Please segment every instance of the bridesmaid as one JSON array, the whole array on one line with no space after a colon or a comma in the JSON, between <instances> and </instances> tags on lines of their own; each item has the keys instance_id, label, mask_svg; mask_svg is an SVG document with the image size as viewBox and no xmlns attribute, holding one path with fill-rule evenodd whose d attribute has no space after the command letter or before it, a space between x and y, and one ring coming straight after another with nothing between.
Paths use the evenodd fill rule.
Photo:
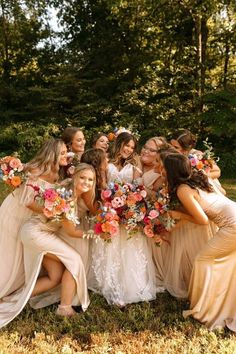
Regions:
<instances>
[{"instance_id":1,"label":"bridesmaid","mask_svg":"<svg viewBox=\"0 0 236 354\"><path fill-rule=\"evenodd\" d=\"M89 281L90 289L101 294L105 297L109 304L115 304L122 307L129 303L133 303L141 301L148 301L154 299L156 294L155 270L147 240L147 238L140 232L130 237L124 227L120 225L118 234L113 237L109 243L101 239L93 240L92 245L92 261ZM115 142L113 158L108 165L108 183L116 181L132 183L136 177L140 177L140 171L137 166L136 151L136 141L132 134L125 132L119 134Z\"/></svg>"},{"instance_id":2,"label":"bridesmaid","mask_svg":"<svg viewBox=\"0 0 236 354\"><path fill-rule=\"evenodd\" d=\"M38 179L42 184L41 175L50 175L54 181L57 176L57 170L61 164L66 166L67 150L62 140L52 139L47 141L36 155L35 158L26 165L26 172L29 171L31 173L28 180L6 197L0 208L0 269L4 270L0 277L0 299L5 296L13 292L24 284L23 254L22 249L22 245L19 236L19 230L22 225L32 214L32 210L28 206L34 204L34 192L32 188L27 186L28 183L36 184ZM37 167L37 173L35 176L35 170Z\"/></svg>"},{"instance_id":3,"label":"bridesmaid","mask_svg":"<svg viewBox=\"0 0 236 354\"><path fill-rule=\"evenodd\" d=\"M68 151L75 153L75 154L79 161L80 161L81 156L83 153L85 148L86 140L84 136L83 132L80 128L76 127L72 127L70 126L66 128L65 128L62 134L62 139L66 145L68 149Z\"/></svg>"},{"instance_id":4,"label":"bridesmaid","mask_svg":"<svg viewBox=\"0 0 236 354\"><path fill-rule=\"evenodd\" d=\"M218 230L198 254L195 260L189 288L190 310L184 312L185 317L191 315L209 328L213 329L225 326L236 333L236 316L235 297L236 280L235 276L236 268L236 203L214 190L214 187L203 173L192 171L188 158L179 154L170 154L163 161L163 170L167 177L169 191L172 195L176 195L188 214L175 211L172 212L172 216L182 222L186 220L199 224L207 225L211 219L218 225Z\"/></svg>"},{"instance_id":5,"label":"bridesmaid","mask_svg":"<svg viewBox=\"0 0 236 354\"><path fill-rule=\"evenodd\" d=\"M195 149L196 143L197 143L197 139L189 130L185 129L180 129L178 130L172 134L172 138L170 141L171 145L178 151L183 154L187 156L190 154L202 155L201 151ZM217 165L216 163L213 163L208 173L207 173L209 178L210 177L215 185L219 190L221 193L226 194L225 190L222 187L218 179L220 177L221 173L220 169Z\"/></svg>"},{"instance_id":6,"label":"bridesmaid","mask_svg":"<svg viewBox=\"0 0 236 354\"><path fill-rule=\"evenodd\" d=\"M33 214L31 218L23 225L20 232L20 236L23 244L25 273L25 285L18 297L18 301L14 307L14 311L21 311L27 300L31 297L30 303L33 308L39 308L44 307L56 302L61 301L55 313L61 316L70 317L76 315L72 305L81 305L84 312L89 304L89 298L87 290L87 286L86 275L84 267L84 260L74 248L73 239L82 238L84 230L76 226L70 221L65 219L60 222L50 221L42 215ZM91 166L82 164L75 171L72 181L74 200L75 204L83 193L90 192L91 199L94 199L95 185L95 172ZM48 187L55 186L50 182L48 182ZM40 269L45 272L39 275Z\"/></svg>"},{"instance_id":7,"label":"bridesmaid","mask_svg":"<svg viewBox=\"0 0 236 354\"><path fill-rule=\"evenodd\" d=\"M157 172L159 163L158 160L158 155L159 150L167 147L168 145L166 139L163 137L154 137L149 139L141 149L140 159L142 167L142 171L143 173L140 182L144 184L150 198L154 197L156 191L161 188L164 182L164 178Z\"/></svg>"},{"instance_id":8,"label":"bridesmaid","mask_svg":"<svg viewBox=\"0 0 236 354\"><path fill-rule=\"evenodd\" d=\"M172 230L169 237L170 242L170 246L168 250L168 256L166 257L165 270L164 286L171 295L178 298L186 298L193 266L194 260L198 252L202 249L209 239L211 239L216 230L216 225L212 222L207 225L199 225L187 222L182 225L180 225ZM169 153L173 153L172 149L169 148L165 151L161 151L160 155L161 159L165 158ZM184 154L185 156L189 154Z\"/></svg>"},{"instance_id":9,"label":"bridesmaid","mask_svg":"<svg viewBox=\"0 0 236 354\"><path fill-rule=\"evenodd\" d=\"M141 151L140 159L142 166L143 175L139 180L141 184L144 184L150 200L155 200L157 191L162 188L165 181L165 178L156 170L159 170L159 150L167 147L168 145L166 139L163 137L153 137L148 140L142 148ZM151 249L152 256L155 267L156 273L157 291L164 290L163 283L165 272L166 255L168 251L169 245L168 243L163 243L161 247L157 247L153 239L148 239L148 243Z\"/></svg>"},{"instance_id":10,"label":"bridesmaid","mask_svg":"<svg viewBox=\"0 0 236 354\"><path fill-rule=\"evenodd\" d=\"M42 213L42 207L35 204L34 197L27 200L26 206L33 211L32 215L22 226L18 236L23 243L25 282L18 287L18 291L10 294L6 297L4 293L0 305L0 327L8 323L20 313L31 296L43 293L61 283L61 303L57 310L57 314L61 315L70 316L76 314L69 303L74 294L77 283L77 304L80 300L83 309L86 309L89 303L88 299L86 279L83 264L78 253L64 242L57 237L55 233L58 227L57 222L48 222ZM31 174L30 179L26 185L29 190L33 190L32 185L45 188L50 187L54 187L54 183L58 178L59 167L67 164L67 150L63 141L53 139L45 143L35 158L27 164L25 170ZM37 280L42 264L47 274L41 277ZM55 302L55 299L43 304L39 304L38 308ZM71 236L82 236L82 231L78 232ZM15 282L18 282L16 271L15 275ZM14 255L19 258L18 254ZM7 248L3 251L7 252Z\"/></svg>"},{"instance_id":11,"label":"bridesmaid","mask_svg":"<svg viewBox=\"0 0 236 354\"><path fill-rule=\"evenodd\" d=\"M91 228L90 214L94 213L96 209L94 204L96 199L96 174L95 170L92 165L82 162L76 167L74 175L72 177L72 185L71 187L74 192L77 211L80 223L81 224L77 226L77 230L81 230L85 235ZM64 240L76 250L80 255L82 259L85 269L87 276L91 262L90 255L90 243L88 238L73 238L68 235L65 228L60 231L60 237ZM88 172L93 174L93 182L91 185L91 182L86 176ZM103 151L99 150L103 153Z\"/></svg>"},{"instance_id":12,"label":"bridesmaid","mask_svg":"<svg viewBox=\"0 0 236 354\"><path fill-rule=\"evenodd\" d=\"M109 142L108 138L105 133L100 132L92 136L91 144L92 148L97 149L101 149L106 153L108 153L109 146Z\"/></svg>"},{"instance_id":13,"label":"bridesmaid","mask_svg":"<svg viewBox=\"0 0 236 354\"><path fill-rule=\"evenodd\" d=\"M107 179L108 159L105 152L105 151L99 148L93 148L85 151L81 157L81 162L83 162L91 165L94 167L96 174L96 200L100 200L101 198L101 190L106 188L107 184Z\"/></svg>"}]
</instances>

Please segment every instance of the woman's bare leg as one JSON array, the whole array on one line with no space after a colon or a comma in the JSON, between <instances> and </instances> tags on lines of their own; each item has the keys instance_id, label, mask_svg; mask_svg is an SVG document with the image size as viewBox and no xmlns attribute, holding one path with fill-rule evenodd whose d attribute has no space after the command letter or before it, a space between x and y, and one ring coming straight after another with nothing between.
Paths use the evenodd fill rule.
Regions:
<instances>
[{"instance_id":1,"label":"woman's bare leg","mask_svg":"<svg viewBox=\"0 0 236 354\"><path fill-rule=\"evenodd\" d=\"M48 254L42 258L44 259L42 263L47 272L47 275L39 278L38 279L35 286L31 296L35 296L53 288L59 284L61 283L62 278L65 267L56 256Z\"/></svg>"}]
</instances>

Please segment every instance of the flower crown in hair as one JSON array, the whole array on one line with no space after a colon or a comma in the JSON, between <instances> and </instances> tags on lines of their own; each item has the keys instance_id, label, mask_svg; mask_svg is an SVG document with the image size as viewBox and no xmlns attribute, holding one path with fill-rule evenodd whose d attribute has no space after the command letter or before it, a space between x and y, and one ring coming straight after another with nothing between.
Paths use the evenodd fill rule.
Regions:
<instances>
[{"instance_id":1,"label":"flower crown in hair","mask_svg":"<svg viewBox=\"0 0 236 354\"><path fill-rule=\"evenodd\" d=\"M136 132L134 133L130 130L132 129L127 129L123 127L118 127L120 128L115 127L117 128L114 128L113 132L108 133L107 137L110 142L114 141L120 133L124 133L125 132L130 134L134 136L138 139L139 138L139 134Z\"/></svg>"}]
</instances>

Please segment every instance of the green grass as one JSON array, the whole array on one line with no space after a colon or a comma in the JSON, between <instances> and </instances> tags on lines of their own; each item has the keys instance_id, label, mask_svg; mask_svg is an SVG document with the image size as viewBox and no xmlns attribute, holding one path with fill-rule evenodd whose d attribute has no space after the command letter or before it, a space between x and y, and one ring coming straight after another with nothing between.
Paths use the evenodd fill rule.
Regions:
<instances>
[{"instance_id":1,"label":"green grass","mask_svg":"<svg viewBox=\"0 0 236 354\"><path fill-rule=\"evenodd\" d=\"M228 330L209 331L201 324L190 318L185 320L182 316L182 310L188 308L187 301L176 300L167 293L159 294L156 300L149 303L142 303L129 305L122 310L114 306L108 305L103 297L90 293L91 305L85 313L79 313L77 318L67 319L55 317L55 305L44 309L34 310L27 306L21 314L7 326L0 330L0 354L17 353L60 353L64 354L79 353L109 354L144 353L152 354L163 353L197 354L201 353L208 354L217 353L222 354L226 353L231 354L236 352L236 345L235 336ZM236 180L224 180L222 185L226 188L228 196L236 201ZM1 196L7 193L6 188L1 186Z\"/></svg>"}]
</instances>

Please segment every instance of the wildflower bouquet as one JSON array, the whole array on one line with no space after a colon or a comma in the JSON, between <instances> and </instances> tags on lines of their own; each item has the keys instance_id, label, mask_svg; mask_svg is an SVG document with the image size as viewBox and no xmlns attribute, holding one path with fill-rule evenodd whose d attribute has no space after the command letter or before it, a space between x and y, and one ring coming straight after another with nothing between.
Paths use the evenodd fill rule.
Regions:
<instances>
[{"instance_id":1,"label":"wildflower bouquet","mask_svg":"<svg viewBox=\"0 0 236 354\"><path fill-rule=\"evenodd\" d=\"M94 232L97 236L98 235L106 240L110 240L112 237L117 235L118 234L119 226L119 221L120 219L116 212L112 207L108 206L101 205L96 216L96 222L94 226Z\"/></svg>"},{"instance_id":2,"label":"wildflower bouquet","mask_svg":"<svg viewBox=\"0 0 236 354\"><path fill-rule=\"evenodd\" d=\"M157 192L157 199L154 203L149 203L149 207L147 211L146 215L143 221L144 225L143 231L146 236L151 238L155 238L155 242L159 245L165 240L163 236L167 232L171 230L175 223L174 219L169 216L168 213L170 202L169 196L164 189Z\"/></svg>"},{"instance_id":3,"label":"wildflower bouquet","mask_svg":"<svg viewBox=\"0 0 236 354\"><path fill-rule=\"evenodd\" d=\"M127 183L110 183L107 189L103 190L101 193L101 198L105 207L114 209L119 218L120 222L125 228L129 234L135 233L141 229L142 225L142 221L146 214L147 208L147 204L145 198L147 194L144 186L134 183L133 184Z\"/></svg>"},{"instance_id":4,"label":"wildflower bouquet","mask_svg":"<svg viewBox=\"0 0 236 354\"><path fill-rule=\"evenodd\" d=\"M190 161L193 168L197 170L202 170L208 173L212 167L214 163L218 161L218 158L215 157L211 143L209 143L207 139L203 143L206 148L207 149L202 152L201 151L197 151L193 153L188 155L188 157Z\"/></svg>"},{"instance_id":5,"label":"wildflower bouquet","mask_svg":"<svg viewBox=\"0 0 236 354\"><path fill-rule=\"evenodd\" d=\"M50 220L55 221L59 221L63 218L66 218L71 221L76 225L80 223L78 218L76 215L75 205L72 199L72 190L67 190L63 187L64 188L45 188L28 184L30 186L35 190L36 194L34 199L39 205L43 207L43 214Z\"/></svg>"},{"instance_id":6,"label":"wildflower bouquet","mask_svg":"<svg viewBox=\"0 0 236 354\"><path fill-rule=\"evenodd\" d=\"M6 156L0 159L0 179L10 186L15 188L20 186L23 182L25 179L25 175L23 171L23 165L21 162L19 158L12 156Z\"/></svg>"}]
</instances>

